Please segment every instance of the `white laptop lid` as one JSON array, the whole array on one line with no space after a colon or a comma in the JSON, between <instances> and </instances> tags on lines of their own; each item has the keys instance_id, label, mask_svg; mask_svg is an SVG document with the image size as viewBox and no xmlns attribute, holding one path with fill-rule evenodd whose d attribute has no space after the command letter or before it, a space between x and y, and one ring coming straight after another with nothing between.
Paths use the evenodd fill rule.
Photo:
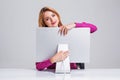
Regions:
<instances>
[{"instance_id":1,"label":"white laptop lid","mask_svg":"<svg viewBox=\"0 0 120 80\"><path fill-rule=\"evenodd\" d=\"M68 44L69 48L68 46L69 50L70 56L70 62L82 62L86 63L84 62L89 62L90 48L90 29L88 28L74 28L70 30L69 31L67 35L65 36L61 36L59 32L58 34L59 28L49 28L43 27L41 28L37 28L36 31L36 56L37 62L41 61L46 60L53 56L57 51L58 44Z\"/></svg>"}]
</instances>

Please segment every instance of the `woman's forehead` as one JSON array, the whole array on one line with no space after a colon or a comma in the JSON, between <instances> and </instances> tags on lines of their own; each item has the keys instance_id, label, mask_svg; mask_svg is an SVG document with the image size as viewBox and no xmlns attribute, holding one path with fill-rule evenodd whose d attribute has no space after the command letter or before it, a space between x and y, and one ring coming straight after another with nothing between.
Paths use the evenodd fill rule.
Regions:
<instances>
[{"instance_id":1,"label":"woman's forehead","mask_svg":"<svg viewBox=\"0 0 120 80\"><path fill-rule=\"evenodd\" d=\"M56 14L55 13L51 11L47 11L45 12L44 13L44 17L48 17L52 15L52 14Z\"/></svg>"}]
</instances>

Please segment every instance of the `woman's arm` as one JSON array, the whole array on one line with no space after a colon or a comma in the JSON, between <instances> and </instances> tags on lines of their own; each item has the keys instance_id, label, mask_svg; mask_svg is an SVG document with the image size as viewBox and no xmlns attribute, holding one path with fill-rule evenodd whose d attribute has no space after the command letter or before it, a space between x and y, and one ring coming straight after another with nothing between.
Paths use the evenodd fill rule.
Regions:
<instances>
[{"instance_id":1,"label":"woman's arm","mask_svg":"<svg viewBox=\"0 0 120 80\"><path fill-rule=\"evenodd\" d=\"M67 35L68 31L69 30L73 28L90 28L90 33L92 33L96 31L97 29L98 28L94 25L93 24L84 22L80 23L74 22L76 23L71 23L67 25L60 26L60 34L63 35Z\"/></svg>"},{"instance_id":2,"label":"woman's arm","mask_svg":"<svg viewBox=\"0 0 120 80\"><path fill-rule=\"evenodd\" d=\"M48 60L47 60L40 62L36 62L36 69L39 70L43 70L51 65L52 65L52 64L49 58Z\"/></svg>"},{"instance_id":3,"label":"woman's arm","mask_svg":"<svg viewBox=\"0 0 120 80\"><path fill-rule=\"evenodd\" d=\"M36 69L39 70L44 70L46 68L51 67L49 66L57 62L59 62L65 60L69 54L68 51L63 52L65 51L59 51L59 52L54 55L54 56L47 60L40 62L36 62ZM51 66L53 67L55 65Z\"/></svg>"},{"instance_id":4,"label":"woman's arm","mask_svg":"<svg viewBox=\"0 0 120 80\"><path fill-rule=\"evenodd\" d=\"M92 33L96 31L97 29L98 28L94 25L90 23L83 22L81 23L77 23L76 21L75 25L76 23L75 27L78 28L90 28L90 33Z\"/></svg>"}]
</instances>

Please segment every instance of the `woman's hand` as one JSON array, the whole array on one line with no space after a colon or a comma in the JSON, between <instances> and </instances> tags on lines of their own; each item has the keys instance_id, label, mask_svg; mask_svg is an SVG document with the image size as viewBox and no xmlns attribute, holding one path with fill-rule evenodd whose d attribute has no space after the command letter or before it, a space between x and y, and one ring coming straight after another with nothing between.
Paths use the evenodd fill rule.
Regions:
<instances>
[{"instance_id":1,"label":"woman's hand","mask_svg":"<svg viewBox=\"0 0 120 80\"><path fill-rule=\"evenodd\" d=\"M57 53L50 59L51 63L59 62L65 60L68 56L69 55L68 51L63 52L65 51L60 51Z\"/></svg>"},{"instance_id":2,"label":"woman's hand","mask_svg":"<svg viewBox=\"0 0 120 80\"><path fill-rule=\"evenodd\" d=\"M60 30L59 31L61 35L67 35L68 31L69 30L75 27L75 23L71 23L71 24L60 26Z\"/></svg>"}]
</instances>

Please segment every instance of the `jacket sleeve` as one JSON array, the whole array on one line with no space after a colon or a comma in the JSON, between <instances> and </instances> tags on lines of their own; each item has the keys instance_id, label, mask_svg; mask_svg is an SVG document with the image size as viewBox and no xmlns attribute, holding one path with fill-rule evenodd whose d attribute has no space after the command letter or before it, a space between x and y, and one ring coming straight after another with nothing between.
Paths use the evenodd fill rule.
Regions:
<instances>
[{"instance_id":1,"label":"jacket sleeve","mask_svg":"<svg viewBox=\"0 0 120 80\"><path fill-rule=\"evenodd\" d=\"M49 59L41 62L36 62L36 69L39 70L43 70L51 65L52 65L52 64Z\"/></svg>"},{"instance_id":2,"label":"jacket sleeve","mask_svg":"<svg viewBox=\"0 0 120 80\"><path fill-rule=\"evenodd\" d=\"M94 25L90 23L83 22L81 23L76 23L78 22L74 23L77 25L74 27L79 28L90 28L90 33L92 33L96 31L97 29L98 28Z\"/></svg>"}]
</instances>

